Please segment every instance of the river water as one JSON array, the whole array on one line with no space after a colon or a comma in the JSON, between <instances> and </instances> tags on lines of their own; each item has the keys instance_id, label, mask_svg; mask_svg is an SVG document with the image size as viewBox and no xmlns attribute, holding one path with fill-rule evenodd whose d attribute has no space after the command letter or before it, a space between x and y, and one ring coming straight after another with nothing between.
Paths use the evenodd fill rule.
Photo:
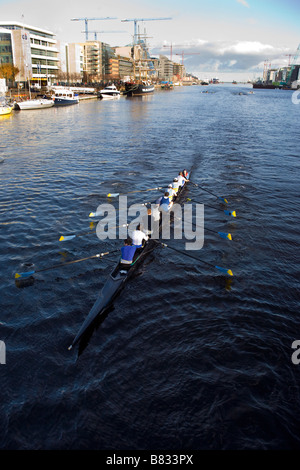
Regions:
<instances>
[{"instance_id":1,"label":"river water","mask_svg":"<svg viewBox=\"0 0 300 470\"><path fill-rule=\"evenodd\" d=\"M171 91L158 91L145 98L125 98L112 102L89 100L71 107L17 112L0 120L1 307L0 336L6 347L6 364L1 364L1 424L0 449L194 450L213 449L300 449L300 365L292 361L292 342L300 340L299 319L299 118L300 106L293 104L291 91L273 90L253 90L247 85L209 85L177 88ZM121 240L99 241L88 214L107 200L108 192L128 193L128 204L150 201L161 192L128 192L168 184L182 168L192 169L192 181L212 193L190 184L186 194L192 201L205 204L205 239L203 248L192 253L200 262L185 256L184 240L170 240L170 244L182 253L159 247L153 251L103 319L97 323L87 343L80 349L67 350L119 256L116 252L101 260L93 259L35 273L33 282L15 283L15 272L35 271L120 248ZM235 276L228 278L209 264L230 268ZM60 242L58 237L72 233L80 235L70 242ZM211 230L232 233L232 241L222 239ZM237 218L229 217L222 211L226 209L236 210ZM225 196L229 202L226 207L215 195Z\"/></svg>"}]
</instances>

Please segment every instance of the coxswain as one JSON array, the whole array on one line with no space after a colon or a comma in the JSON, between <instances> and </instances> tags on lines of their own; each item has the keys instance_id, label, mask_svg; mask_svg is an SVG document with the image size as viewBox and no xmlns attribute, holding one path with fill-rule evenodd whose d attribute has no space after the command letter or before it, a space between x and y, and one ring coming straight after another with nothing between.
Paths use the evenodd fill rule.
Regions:
<instances>
[{"instance_id":1,"label":"coxswain","mask_svg":"<svg viewBox=\"0 0 300 470\"><path fill-rule=\"evenodd\" d=\"M184 172L182 172L186 182L189 181L189 174L185 168L183 171Z\"/></svg>"},{"instance_id":2,"label":"coxswain","mask_svg":"<svg viewBox=\"0 0 300 470\"><path fill-rule=\"evenodd\" d=\"M141 248L148 239L148 235L144 233L141 229L141 224L137 224L139 225L135 228L137 229L133 231L132 236L132 244L137 248Z\"/></svg>"},{"instance_id":3,"label":"coxswain","mask_svg":"<svg viewBox=\"0 0 300 470\"><path fill-rule=\"evenodd\" d=\"M124 240L124 245L121 249L121 258L120 263L123 264L129 265L132 264L134 255L136 250L136 247L132 245L132 240L129 236L128 238Z\"/></svg>"}]
</instances>

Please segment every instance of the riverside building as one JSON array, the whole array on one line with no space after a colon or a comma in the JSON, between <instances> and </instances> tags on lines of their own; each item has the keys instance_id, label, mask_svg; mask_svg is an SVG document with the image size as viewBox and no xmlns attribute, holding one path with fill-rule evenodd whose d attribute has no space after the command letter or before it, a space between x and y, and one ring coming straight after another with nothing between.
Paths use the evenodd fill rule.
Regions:
<instances>
[{"instance_id":1,"label":"riverside building","mask_svg":"<svg viewBox=\"0 0 300 470\"><path fill-rule=\"evenodd\" d=\"M14 79L18 82L30 82L32 84L46 85L52 82L58 71L59 53L57 46L57 42L54 37L54 33L47 30L27 25L20 22L9 22L0 22L0 55L1 63L10 63L19 69L19 72Z\"/></svg>"}]
</instances>

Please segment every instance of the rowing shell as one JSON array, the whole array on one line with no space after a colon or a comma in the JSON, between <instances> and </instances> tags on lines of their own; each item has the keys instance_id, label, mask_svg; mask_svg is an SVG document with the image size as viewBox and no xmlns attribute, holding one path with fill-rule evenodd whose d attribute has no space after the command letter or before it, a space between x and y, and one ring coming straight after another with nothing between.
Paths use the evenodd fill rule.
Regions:
<instances>
[{"instance_id":1,"label":"rowing shell","mask_svg":"<svg viewBox=\"0 0 300 470\"><path fill-rule=\"evenodd\" d=\"M100 294L82 325L78 333L71 344L68 349L72 349L79 341L92 323L98 315L102 314L108 309L124 287L127 282L132 276L138 266L142 264L147 255L157 246L157 242L150 238L142 249L137 249L133 262L129 267L122 265L118 262L114 269L110 274L101 291ZM186 183L176 198L177 203L181 201L187 185Z\"/></svg>"}]
</instances>

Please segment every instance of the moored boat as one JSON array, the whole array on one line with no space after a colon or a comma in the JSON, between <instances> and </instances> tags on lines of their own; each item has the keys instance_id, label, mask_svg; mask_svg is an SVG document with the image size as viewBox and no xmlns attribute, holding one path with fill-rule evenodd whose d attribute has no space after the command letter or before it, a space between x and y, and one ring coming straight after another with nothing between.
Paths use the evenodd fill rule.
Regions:
<instances>
[{"instance_id":1,"label":"moored boat","mask_svg":"<svg viewBox=\"0 0 300 470\"><path fill-rule=\"evenodd\" d=\"M35 110L40 109L49 108L54 106L54 101L51 99L28 99L30 100L15 102L15 109L24 110Z\"/></svg>"},{"instance_id":2,"label":"moored boat","mask_svg":"<svg viewBox=\"0 0 300 470\"><path fill-rule=\"evenodd\" d=\"M100 90L98 95L100 99L119 99L120 97L120 92L116 87L116 86L112 84L107 86L101 90Z\"/></svg>"},{"instance_id":3,"label":"moored boat","mask_svg":"<svg viewBox=\"0 0 300 470\"><path fill-rule=\"evenodd\" d=\"M144 247L136 251L132 264L128 265L123 265L118 261L114 269L110 274L101 291L92 308L83 323L78 333L69 347L69 350L73 348L82 338L96 318L101 314L105 313L124 287L128 280L132 277L138 266L140 266L149 253L154 250L158 243L155 239L149 238L145 244ZM178 203L180 203L184 195L187 182L178 194L175 200Z\"/></svg>"},{"instance_id":4,"label":"moored boat","mask_svg":"<svg viewBox=\"0 0 300 470\"><path fill-rule=\"evenodd\" d=\"M167 90L173 89L173 82L171 81L162 81L161 84L161 89L169 89Z\"/></svg>"},{"instance_id":5,"label":"moored boat","mask_svg":"<svg viewBox=\"0 0 300 470\"><path fill-rule=\"evenodd\" d=\"M7 115L11 114L13 107L13 106L4 105L0 105L0 116Z\"/></svg>"},{"instance_id":6,"label":"moored boat","mask_svg":"<svg viewBox=\"0 0 300 470\"><path fill-rule=\"evenodd\" d=\"M125 90L124 94L128 96L140 96L147 95L153 93L155 89L154 85L150 84L149 82L145 82L143 81L142 83L128 82L125 83Z\"/></svg>"},{"instance_id":7,"label":"moored boat","mask_svg":"<svg viewBox=\"0 0 300 470\"><path fill-rule=\"evenodd\" d=\"M60 89L56 89L55 91L54 98L54 102L55 106L66 106L76 104L80 103L79 102L79 98L77 94L75 94L73 90L66 88L62 88Z\"/></svg>"}]
</instances>

